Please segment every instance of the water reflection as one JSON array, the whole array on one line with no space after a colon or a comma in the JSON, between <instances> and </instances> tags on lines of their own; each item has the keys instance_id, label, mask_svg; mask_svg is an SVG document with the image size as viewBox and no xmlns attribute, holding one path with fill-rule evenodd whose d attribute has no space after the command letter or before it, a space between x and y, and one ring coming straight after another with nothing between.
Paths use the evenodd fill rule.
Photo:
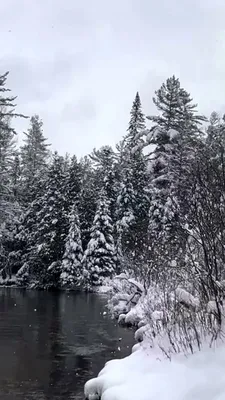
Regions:
<instances>
[{"instance_id":1,"label":"water reflection","mask_svg":"<svg viewBox=\"0 0 225 400\"><path fill-rule=\"evenodd\" d=\"M0 288L0 352L1 356L0 371L0 400L33 400L83 399L83 386L85 381L91 377L96 375L108 359L122 357L128 354L133 343L133 332L119 327L114 321L102 316L106 299L94 294L66 293L27 291L10 288ZM121 351L117 350L120 345Z\"/></svg>"}]
</instances>

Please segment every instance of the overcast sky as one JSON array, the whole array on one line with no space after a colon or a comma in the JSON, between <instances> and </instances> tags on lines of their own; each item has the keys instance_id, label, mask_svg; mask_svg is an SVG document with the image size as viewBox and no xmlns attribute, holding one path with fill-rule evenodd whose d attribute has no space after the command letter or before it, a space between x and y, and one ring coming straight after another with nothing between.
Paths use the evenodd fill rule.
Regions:
<instances>
[{"instance_id":1,"label":"overcast sky","mask_svg":"<svg viewBox=\"0 0 225 400\"><path fill-rule=\"evenodd\" d=\"M174 74L180 78L182 86L189 91L198 103L200 112L208 114L214 109L224 114L225 107L225 0L70 0L6 0L0 2L1 23L0 28L1 53L0 60L0 74L10 70L8 85L17 97L18 111L30 116L36 112L44 121L44 132L52 146L61 153L70 152L80 156L90 152L92 148L107 144L114 145L125 133L129 119L129 113L136 91L140 92L144 113L149 114L154 112L152 97L154 92L166 78ZM27 120L16 124L20 131L27 128Z\"/></svg>"}]
</instances>

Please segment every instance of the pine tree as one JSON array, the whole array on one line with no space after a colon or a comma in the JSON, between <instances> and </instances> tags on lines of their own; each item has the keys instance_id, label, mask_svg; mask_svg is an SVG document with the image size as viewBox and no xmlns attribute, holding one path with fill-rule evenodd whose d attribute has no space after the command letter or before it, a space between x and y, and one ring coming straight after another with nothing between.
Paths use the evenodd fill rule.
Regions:
<instances>
[{"instance_id":1,"label":"pine tree","mask_svg":"<svg viewBox=\"0 0 225 400\"><path fill-rule=\"evenodd\" d=\"M57 287L59 283L61 261L63 256L66 237L68 230L68 221L67 214L65 210L65 182L64 159L55 152L47 175L45 186L45 192L34 202L39 204L39 210L36 215L35 225L32 228L33 234L32 241L33 245L27 257L27 262L32 265L33 273L41 287L48 287L52 286Z\"/></svg>"},{"instance_id":2,"label":"pine tree","mask_svg":"<svg viewBox=\"0 0 225 400\"><path fill-rule=\"evenodd\" d=\"M98 150L94 149L90 156L93 163L93 166L95 171L95 175L96 187L98 187L98 191L101 191L101 188L105 190L107 198L109 202L110 210L110 215L113 221L115 221L115 212L117 193L118 188L117 187L116 173L115 162L116 156L113 150L110 146L103 146Z\"/></svg>"},{"instance_id":3,"label":"pine tree","mask_svg":"<svg viewBox=\"0 0 225 400\"><path fill-rule=\"evenodd\" d=\"M47 164L49 156L49 144L46 143L46 139L43 134L43 129L42 131L43 124L38 115L33 115L30 120L30 127L25 135L24 144L21 148L21 166L23 181L22 183L24 195L23 201L25 205L31 203L35 198L39 191L40 181L42 180L47 169Z\"/></svg>"},{"instance_id":4,"label":"pine tree","mask_svg":"<svg viewBox=\"0 0 225 400\"><path fill-rule=\"evenodd\" d=\"M134 243L132 235L132 228L135 222L134 209L135 200L135 196L133 186L131 180L131 171L127 169L125 172L123 183L121 183L121 188L117 200L117 248L118 256L121 258L128 252L133 250L134 246Z\"/></svg>"},{"instance_id":5,"label":"pine tree","mask_svg":"<svg viewBox=\"0 0 225 400\"><path fill-rule=\"evenodd\" d=\"M96 184L95 174L90 161L88 157L85 157L81 162L82 177L81 186L80 200L79 201L78 210L80 218L80 223L82 242L83 249L86 249L88 243L90 239L90 232L96 210L98 195L98 187Z\"/></svg>"},{"instance_id":6,"label":"pine tree","mask_svg":"<svg viewBox=\"0 0 225 400\"><path fill-rule=\"evenodd\" d=\"M148 210L149 206L148 191L148 184L147 161L142 150L144 141L143 137L145 133L145 119L142 110L140 97L137 92L131 111L131 118L128 127L128 134L123 138L121 171L122 181L118 201L118 212L117 231L119 232L118 241L122 247L121 252L125 254L129 250L132 254L133 260L141 255L143 256L146 243L148 220ZM128 217L132 214L132 218ZM125 225L123 221L127 221Z\"/></svg>"},{"instance_id":7,"label":"pine tree","mask_svg":"<svg viewBox=\"0 0 225 400\"><path fill-rule=\"evenodd\" d=\"M225 116L221 119L219 115L214 111L211 115L208 128L207 127L206 146L205 151L207 155L211 170L214 167L214 172L217 171L217 177L222 178L222 182L218 185L221 186L225 189ZM214 173L210 172L214 175Z\"/></svg>"},{"instance_id":8,"label":"pine tree","mask_svg":"<svg viewBox=\"0 0 225 400\"><path fill-rule=\"evenodd\" d=\"M9 137L14 137L12 136L17 134L16 133L15 129L11 126L10 122L12 118L18 117L27 118L24 115L16 113L15 112L16 105L14 103L17 97L15 96L8 96L5 94L11 91L5 87L7 79L9 72L7 72L2 75L0 75L0 131L2 136L3 133L4 137L4 138ZM1 144L3 139L1 136L1 142Z\"/></svg>"},{"instance_id":9,"label":"pine tree","mask_svg":"<svg viewBox=\"0 0 225 400\"><path fill-rule=\"evenodd\" d=\"M41 210L43 205L40 197L33 201L25 212L21 214L20 218L15 225L12 239L11 248L8 257L9 263L11 266L13 274L18 274L18 281L21 286L26 286L33 281L38 279L38 275L42 270L42 266L39 265L38 262L36 250L36 236L38 227L37 218Z\"/></svg>"},{"instance_id":10,"label":"pine tree","mask_svg":"<svg viewBox=\"0 0 225 400\"><path fill-rule=\"evenodd\" d=\"M91 237L84 255L83 261L84 275L86 286L90 288L97 285L101 285L105 277L112 277L115 272L116 264L115 248L113 236L113 228L111 219L109 215L109 204L104 190L102 189L91 231Z\"/></svg>"},{"instance_id":11,"label":"pine tree","mask_svg":"<svg viewBox=\"0 0 225 400\"><path fill-rule=\"evenodd\" d=\"M62 261L60 279L61 285L67 287L73 287L81 283L82 277L81 263L83 256L83 252L81 240L80 226L77 208L74 204L71 211L69 221L70 223L69 232L66 239L65 249Z\"/></svg>"},{"instance_id":12,"label":"pine tree","mask_svg":"<svg viewBox=\"0 0 225 400\"><path fill-rule=\"evenodd\" d=\"M169 217L167 204L171 204L171 187L173 184L174 177L172 172L173 156L173 149L174 145L167 134L163 134L161 129L159 135L160 140L159 144L155 148L151 163L151 175L150 190L151 196L149 229L150 235L158 239L168 230L173 218Z\"/></svg>"},{"instance_id":13,"label":"pine tree","mask_svg":"<svg viewBox=\"0 0 225 400\"><path fill-rule=\"evenodd\" d=\"M198 115L196 109L197 105L193 104L193 100L188 92L181 87L179 79L178 79L173 75L172 77L167 79L165 83L163 83L159 90L155 91L155 97L153 97L153 101L157 108L160 112L160 115L154 116L148 116L147 118L157 124L155 125L164 129L163 130L167 131L170 129L186 131L188 134L200 132L200 128L203 122L207 119L201 115Z\"/></svg>"},{"instance_id":14,"label":"pine tree","mask_svg":"<svg viewBox=\"0 0 225 400\"><path fill-rule=\"evenodd\" d=\"M16 105L14 103L16 97L7 95L10 90L5 87L8 73L0 75L0 261L3 269L7 266L8 254L8 241L9 243L12 229L12 226L17 218L20 211L16 201L12 179L11 171L15 153L15 137L16 133L11 124L13 117L24 117L23 115L15 113L15 109Z\"/></svg>"},{"instance_id":15,"label":"pine tree","mask_svg":"<svg viewBox=\"0 0 225 400\"><path fill-rule=\"evenodd\" d=\"M66 169L66 175L65 190L67 202L66 200L66 206L68 210L69 214L75 202L78 207L78 204L80 200L80 196L82 181L82 169L80 165L77 160L77 156L73 156L70 160L69 158L68 166Z\"/></svg>"},{"instance_id":16,"label":"pine tree","mask_svg":"<svg viewBox=\"0 0 225 400\"><path fill-rule=\"evenodd\" d=\"M128 132L124 139L126 148L128 148L131 150L135 149L138 146L143 143L143 137L146 126L145 125L145 119L144 115L142 111L142 107L140 97L138 92L137 91L132 107L130 114L131 116L128 128L127 130Z\"/></svg>"},{"instance_id":17,"label":"pine tree","mask_svg":"<svg viewBox=\"0 0 225 400\"><path fill-rule=\"evenodd\" d=\"M20 203L21 195L21 164L20 157L18 151L15 151L14 156L12 161L11 170L11 177L13 194L14 198Z\"/></svg>"},{"instance_id":18,"label":"pine tree","mask_svg":"<svg viewBox=\"0 0 225 400\"><path fill-rule=\"evenodd\" d=\"M164 82L153 99L155 105L161 114L157 116L147 117L156 124L152 130L150 143L155 145L155 149L151 156L152 174L150 186L151 197L150 212L149 233L152 241L158 235L163 236L165 240L169 240L169 235L176 235L177 227L186 213L188 208L188 193L189 189L187 183L191 160L195 158L195 153L201 146L201 139L199 135L202 124L206 119L197 113L196 107L189 93L182 88L179 80L173 76ZM181 206L183 210L181 213Z\"/></svg>"},{"instance_id":19,"label":"pine tree","mask_svg":"<svg viewBox=\"0 0 225 400\"><path fill-rule=\"evenodd\" d=\"M13 218L14 213L15 209L15 198L13 194L13 187L11 177L11 170L13 162L15 150L15 145L14 134L10 128L1 131L1 122L0 124L0 171L1 169L0 178L0 223L4 223L9 217ZM0 114L0 121L1 119L1 112ZM4 121L4 128L6 124Z\"/></svg>"},{"instance_id":20,"label":"pine tree","mask_svg":"<svg viewBox=\"0 0 225 400\"><path fill-rule=\"evenodd\" d=\"M225 130L225 118L221 119L219 115L215 112L213 112L210 117L209 121L209 125L207 128L207 135L206 140L207 146L211 148L212 152L216 155L216 153L220 152L225 146L225 134L224 136Z\"/></svg>"}]
</instances>

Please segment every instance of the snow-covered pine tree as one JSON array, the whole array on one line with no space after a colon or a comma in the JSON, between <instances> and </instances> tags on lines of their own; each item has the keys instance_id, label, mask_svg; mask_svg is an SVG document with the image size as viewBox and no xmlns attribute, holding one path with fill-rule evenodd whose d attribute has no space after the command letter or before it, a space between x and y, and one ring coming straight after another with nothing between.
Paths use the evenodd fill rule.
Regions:
<instances>
[{"instance_id":1,"label":"snow-covered pine tree","mask_svg":"<svg viewBox=\"0 0 225 400\"><path fill-rule=\"evenodd\" d=\"M188 204L188 193L187 176L186 172L190 170L190 164L194 157L195 152L201 145L201 141L199 137L201 130L202 123L206 120L205 117L197 113L197 105L193 101L189 93L181 87L179 79L174 76L166 80L155 94L153 101L161 115L146 117L156 124L152 131L150 143L154 145L155 149L151 156L152 173L151 188L150 222L149 229L154 237L154 230L156 226L159 233L168 232L177 220L177 216L181 217L180 207Z\"/></svg>"},{"instance_id":2,"label":"snow-covered pine tree","mask_svg":"<svg viewBox=\"0 0 225 400\"><path fill-rule=\"evenodd\" d=\"M171 189L174 182L174 178L172 166L173 164L174 151L173 153L174 144L170 137L166 132L159 128L158 131L158 139L155 138L158 142L153 153L151 161L151 171L150 194L151 194L149 227L150 235L160 240L160 236L164 235L171 225L174 217L172 212L168 213L169 208L167 204L172 206L171 199L172 193Z\"/></svg>"},{"instance_id":3,"label":"snow-covered pine tree","mask_svg":"<svg viewBox=\"0 0 225 400\"><path fill-rule=\"evenodd\" d=\"M213 112L210 117L209 122L209 124L207 128L207 133L206 142L207 146L211 153L211 157L214 157L214 161L216 161L220 162L221 161L221 157L223 154L225 150L225 118L221 119L219 115L215 112Z\"/></svg>"},{"instance_id":4,"label":"snow-covered pine tree","mask_svg":"<svg viewBox=\"0 0 225 400\"><path fill-rule=\"evenodd\" d=\"M57 287L59 283L60 273L60 265L64 252L66 236L68 232L68 217L65 208L66 199L65 198L65 180L64 159L55 152L53 155L52 161L48 171L47 178L45 184L45 190L38 200L41 206L39 211L36 215L36 222L34 228L35 230L33 239L34 245L30 254L31 260L35 267L34 273L41 287Z\"/></svg>"},{"instance_id":5,"label":"snow-covered pine tree","mask_svg":"<svg viewBox=\"0 0 225 400\"><path fill-rule=\"evenodd\" d=\"M196 152L201 148L201 127L206 118L197 113L196 106L193 102L190 96L180 85L180 81L173 76L166 81L156 93L156 97L153 100L157 108L161 112L159 116L147 117L156 124L151 130L150 143L155 145L155 149L151 155L150 205L149 222L149 258L157 269L159 267L166 271L170 261L175 259L185 253L184 249L186 245L187 236L183 228L187 217L191 193L190 189L192 185L188 183L190 180L191 163L194 161Z\"/></svg>"},{"instance_id":6,"label":"snow-covered pine tree","mask_svg":"<svg viewBox=\"0 0 225 400\"><path fill-rule=\"evenodd\" d=\"M143 258L147 235L149 202L148 193L148 183L147 162L142 149L144 145L145 125L145 118L142 109L139 93L137 93L130 112L131 116L128 128L127 133L123 139L122 153L119 158L122 158L121 168L122 184L118 199L118 215L117 228L120 233L118 237L118 243L122 244L122 253L127 253L128 249L132 254L133 260L141 255L142 259ZM132 215L132 218L127 216ZM130 221L128 225L128 220Z\"/></svg>"},{"instance_id":7,"label":"snow-covered pine tree","mask_svg":"<svg viewBox=\"0 0 225 400\"><path fill-rule=\"evenodd\" d=\"M143 139L145 128L146 128L145 123L145 117L142 111L142 107L139 93L137 91L130 113L130 119L127 131L128 132L124 139L125 141L125 147L133 150L138 146L143 143Z\"/></svg>"},{"instance_id":8,"label":"snow-covered pine tree","mask_svg":"<svg viewBox=\"0 0 225 400\"><path fill-rule=\"evenodd\" d=\"M172 129L180 131L180 129L184 130L189 131L189 135L194 132L195 133L200 132L200 128L202 124L206 119L204 116L197 114L197 105L193 103L193 100L188 92L181 87L179 79L174 76L167 79L155 93L155 97L153 97L153 101L157 108L160 112L160 114L156 116L149 116L146 118L150 120L157 125L155 126L161 127L165 131Z\"/></svg>"},{"instance_id":9,"label":"snow-covered pine tree","mask_svg":"<svg viewBox=\"0 0 225 400\"><path fill-rule=\"evenodd\" d=\"M83 263L83 269L85 285L89 289L94 286L101 285L105 277L112 277L115 272L117 259L116 260L112 221L110 217L109 204L104 188L102 189L91 231L91 238L84 254Z\"/></svg>"},{"instance_id":10,"label":"snow-covered pine tree","mask_svg":"<svg viewBox=\"0 0 225 400\"><path fill-rule=\"evenodd\" d=\"M133 233L134 239L134 259L136 256L139 258L144 256L145 252L147 234L148 224L149 198L148 190L149 182L149 175L147 171L147 160L143 153L143 147L145 132L145 118L143 113L139 94L137 93L131 112L131 117L128 129L128 134L125 138L126 146L129 150L130 168L132 172L132 183L134 191L135 201L134 205L135 225Z\"/></svg>"},{"instance_id":11,"label":"snow-covered pine tree","mask_svg":"<svg viewBox=\"0 0 225 400\"><path fill-rule=\"evenodd\" d=\"M49 144L46 143L47 139L43 136L43 123L38 115L33 115L30 120L30 127L25 135L24 144L20 149L21 159L22 182L23 194L23 202L25 206L31 203L36 197L39 193L40 185L40 181L43 180L45 174L47 170L47 166L50 153L49 150Z\"/></svg>"},{"instance_id":12,"label":"snow-covered pine tree","mask_svg":"<svg viewBox=\"0 0 225 400\"><path fill-rule=\"evenodd\" d=\"M70 158L68 163L68 167L66 171L65 191L66 199L66 208L68 209L68 213L70 213L74 204L78 205L80 198L81 187L82 179L82 170L79 162L78 161L76 156L75 155Z\"/></svg>"},{"instance_id":13,"label":"snow-covered pine tree","mask_svg":"<svg viewBox=\"0 0 225 400\"><path fill-rule=\"evenodd\" d=\"M74 204L71 211L69 218L69 232L66 239L65 244L65 249L62 261L61 267L60 282L62 287L74 287L80 285L82 280L82 271L81 264L83 256L83 252L81 238L79 217L76 205Z\"/></svg>"},{"instance_id":14,"label":"snow-covered pine tree","mask_svg":"<svg viewBox=\"0 0 225 400\"><path fill-rule=\"evenodd\" d=\"M14 156L12 161L11 170L11 177L13 194L16 201L17 200L20 204L21 192L21 163L19 153L18 151L15 151Z\"/></svg>"},{"instance_id":15,"label":"snow-covered pine tree","mask_svg":"<svg viewBox=\"0 0 225 400\"><path fill-rule=\"evenodd\" d=\"M127 255L128 252L132 252L134 249L134 239L132 233L132 229L135 223L134 209L135 199L135 195L133 186L131 180L131 170L127 169L124 172L123 180L117 200L117 221L116 225L117 231L117 253L121 263L123 255Z\"/></svg>"},{"instance_id":16,"label":"snow-covered pine tree","mask_svg":"<svg viewBox=\"0 0 225 400\"><path fill-rule=\"evenodd\" d=\"M10 250L8 257L9 262L13 274L18 274L18 283L23 286L25 286L32 282L33 280L37 281L40 268L38 264L37 256L35 247L36 243L36 235L38 226L37 223L37 216L42 209L42 205L41 198L38 198L30 204L28 208L25 212L21 214L20 218L15 225Z\"/></svg>"},{"instance_id":17,"label":"snow-covered pine tree","mask_svg":"<svg viewBox=\"0 0 225 400\"><path fill-rule=\"evenodd\" d=\"M15 196L11 173L15 152L15 141L14 141L16 133L11 124L13 117L24 117L23 115L15 113L15 109L16 105L14 103L16 97L8 95L9 90L5 87L7 79L8 73L0 75L0 262L3 269L7 266L8 260L8 242L12 239L10 239L12 227L20 211Z\"/></svg>"},{"instance_id":18,"label":"snow-covered pine tree","mask_svg":"<svg viewBox=\"0 0 225 400\"><path fill-rule=\"evenodd\" d=\"M15 130L11 125L10 123L11 119L16 117L27 118L27 117L22 114L15 113L15 108L16 106L14 102L17 98L16 96L8 96L5 94L11 91L11 90L5 87L7 79L9 72L0 75L0 129L1 135L3 132L6 137L8 132L9 138L10 137L12 137L9 133L12 134L11 133L15 135L17 134Z\"/></svg>"},{"instance_id":19,"label":"snow-covered pine tree","mask_svg":"<svg viewBox=\"0 0 225 400\"><path fill-rule=\"evenodd\" d=\"M95 174L91 164L91 160L87 157L83 157L85 158L81 160L81 168L82 174L81 189L80 198L78 206L78 210L80 218L80 223L82 243L83 249L85 250L90 239L90 232L93 221L95 215L98 196L98 186L96 185Z\"/></svg>"},{"instance_id":20,"label":"snow-covered pine tree","mask_svg":"<svg viewBox=\"0 0 225 400\"><path fill-rule=\"evenodd\" d=\"M1 172L0 177L0 224L1 224L13 217L15 209L15 199L13 191L13 186L11 176L11 170L14 158L15 150L15 136L13 131L9 128L6 129L6 121L1 125L1 110L0 112L0 168ZM7 116L8 124L10 124L9 116L8 118Z\"/></svg>"},{"instance_id":21,"label":"snow-covered pine tree","mask_svg":"<svg viewBox=\"0 0 225 400\"><path fill-rule=\"evenodd\" d=\"M117 195L118 187L118 183L116 177L115 158L116 158L115 154L113 150L110 146L102 146L99 150L94 149L90 155L93 165L95 172L95 176L96 186L100 192L102 188L105 190L107 198L109 202L110 210L110 215L113 221L115 221L115 211Z\"/></svg>"}]
</instances>

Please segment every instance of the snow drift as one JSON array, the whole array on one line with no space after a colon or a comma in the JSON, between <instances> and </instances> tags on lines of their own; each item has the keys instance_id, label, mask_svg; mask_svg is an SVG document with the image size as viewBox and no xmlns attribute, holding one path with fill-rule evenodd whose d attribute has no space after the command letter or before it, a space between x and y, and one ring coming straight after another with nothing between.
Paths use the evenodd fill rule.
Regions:
<instances>
[{"instance_id":1,"label":"snow drift","mask_svg":"<svg viewBox=\"0 0 225 400\"><path fill-rule=\"evenodd\" d=\"M140 347L128 357L120 360L114 360L107 362L104 368L99 374L97 378L92 379L85 384L85 398L91 400L123 400L200 400L225 400L225 345L220 345L220 349L210 348L205 348L201 351L187 357L180 355L176 355L171 362L163 358L162 353L157 355L152 351L147 351Z\"/></svg>"}]
</instances>

